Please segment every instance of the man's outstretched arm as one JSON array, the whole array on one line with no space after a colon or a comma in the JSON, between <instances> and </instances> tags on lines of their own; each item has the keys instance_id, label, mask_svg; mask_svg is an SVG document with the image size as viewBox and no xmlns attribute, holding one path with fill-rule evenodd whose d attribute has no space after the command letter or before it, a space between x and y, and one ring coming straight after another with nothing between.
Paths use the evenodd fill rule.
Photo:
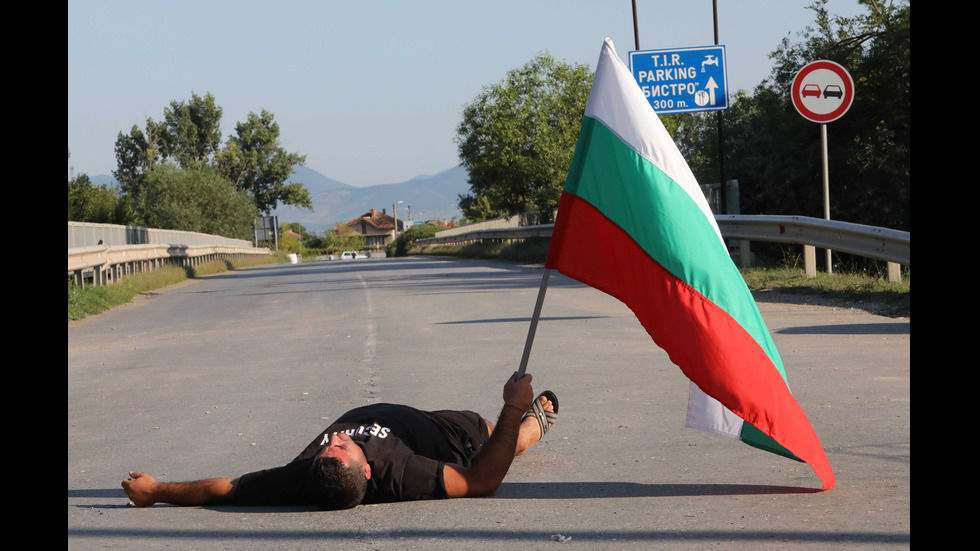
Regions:
<instances>
[{"instance_id":1,"label":"man's outstretched arm","mask_svg":"<svg viewBox=\"0 0 980 551\"><path fill-rule=\"evenodd\" d=\"M234 493L237 479L227 478L217 478L188 482L168 483L158 482L150 475L139 472L130 472L129 477L121 483L126 494L135 505L140 507L147 506L157 503L166 503L178 505L211 505L229 502Z\"/></svg>"},{"instance_id":2,"label":"man's outstretched arm","mask_svg":"<svg viewBox=\"0 0 980 551\"><path fill-rule=\"evenodd\" d=\"M494 493L504 478L515 456L523 413L530 407L534 398L530 374L516 381L513 376L506 382L503 392L504 404L497 423L489 440L468 468L448 464L444 466L443 474L447 494L449 498L486 496Z\"/></svg>"}]
</instances>

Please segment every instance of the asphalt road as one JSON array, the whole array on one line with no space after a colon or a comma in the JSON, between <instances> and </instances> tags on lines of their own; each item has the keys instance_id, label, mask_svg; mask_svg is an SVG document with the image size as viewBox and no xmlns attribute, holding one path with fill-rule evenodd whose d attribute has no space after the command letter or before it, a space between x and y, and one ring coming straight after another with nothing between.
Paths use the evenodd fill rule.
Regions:
<instances>
[{"instance_id":1,"label":"asphalt road","mask_svg":"<svg viewBox=\"0 0 980 551\"><path fill-rule=\"evenodd\" d=\"M263 267L209 277L170 288L104 314L68 325L68 548L170 548L539 549L552 547L666 549L906 548L910 546L910 322L875 316L858 310L782 304L759 297L760 306L785 363L791 387L824 444L839 483L832 491L815 492L820 483L808 466L759 451L732 440L684 428L688 383L620 302L557 274L552 278L529 367L537 390L554 389L562 404L558 423L534 449L517 460L495 497L377 505L330 513L305 508L129 507L119 484L129 470L141 470L168 481L232 475L286 463L335 417L350 408L372 402L406 403L425 409L474 409L493 419L500 410L502 381L518 366L542 270L499 262L410 258Z\"/></svg>"}]
</instances>

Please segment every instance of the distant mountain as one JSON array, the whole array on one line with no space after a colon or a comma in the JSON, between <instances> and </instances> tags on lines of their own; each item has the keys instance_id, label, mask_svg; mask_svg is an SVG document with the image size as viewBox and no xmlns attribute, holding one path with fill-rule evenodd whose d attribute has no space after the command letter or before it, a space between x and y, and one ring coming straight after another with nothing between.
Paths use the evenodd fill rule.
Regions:
<instances>
[{"instance_id":1,"label":"distant mountain","mask_svg":"<svg viewBox=\"0 0 980 551\"><path fill-rule=\"evenodd\" d=\"M363 187L350 186L329 178L307 167L298 166L289 181L302 181L310 191L315 212L290 206L281 206L273 213L279 216L280 222L299 222L309 230L319 232L332 227L338 222L346 222L372 209L385 210L390 214L393 203L403 201L398 207L398 219L408 221L410 205L412 219L418 221L433 219L451 219L462 215L457 203L459 195L469 192L468 174L462 166L457 166L434 175L422 175L404 182Z\"/></svg>"},{"instance_id":2,"label":"distant mountain","mask_svg":"<svg viewBox=\"0 0 980 551\"><path fill-rule=\"evenodd\" d=\"M314 170L301 165L294 165L294 172L289 181L294 181L303 182L308 190L312 193L318 193L341 189L356 189L356 188L325 176ZM115 186L116 182L113 176L101 174L99 175L90 175L90 179L93 184L101 186Z\"/></svg>"},{"instance_id":3,"label":"distant mountain","mask_svg":"<svg viewBox=\"0 0 980 551\"><path fill-rule=\"evenodd\" d=\"M290 206L281 206L273 212L279 216L280 222L299 222L309 230L319 232L332 227L338 222L346 222L373 209L390 211L394 202L403 201L398 207L398 218L404 221L408 220L410 205L412 219L418 221L433 219L449 219L463 216L457 205L458 195L469 193L468 174L462 166L457 166L433 175L421 175L404 182L363 187L351 186L325 176L309 167L296 165L289 182L303 182L311 194L314 212ZM95 185L115 185L114 179L108 175L89 176Z\"/></svg>"},{"instance_id":4,"label":"distant mountain","mask_svg":"<svg viewBox=\"0 0 980 551\"><path fill-rule=\"evenodd\" d=\"M356 188L325 176L312 169L302 165L295 165L293 174L289 179L290 182L303 182L308 190L312 193L318 193L340 189L354 189Z\"/></svg>"}]
</instances>

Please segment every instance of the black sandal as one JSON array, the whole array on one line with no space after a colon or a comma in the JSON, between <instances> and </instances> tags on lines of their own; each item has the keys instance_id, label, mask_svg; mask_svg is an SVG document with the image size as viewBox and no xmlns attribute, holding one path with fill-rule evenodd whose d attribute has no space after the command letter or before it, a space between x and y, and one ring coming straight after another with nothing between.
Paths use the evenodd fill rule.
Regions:
<instances>
[{"instance_id":1,"label":"black sandal","mask_svg":"<svg viewBox=\"0 0 980 551\"><path fill-rule=\"evenodd\" d=\"M530 409L522 416L522 421L528 417L533 417L538 421L540 429L540 435L542 438L556 421L559 408L558 400L555 394L550 390L546 390L540 394L535 399ZM554 411L546 411L539 399L543 396L552 402Z\"/></svg>"}]
</instances>

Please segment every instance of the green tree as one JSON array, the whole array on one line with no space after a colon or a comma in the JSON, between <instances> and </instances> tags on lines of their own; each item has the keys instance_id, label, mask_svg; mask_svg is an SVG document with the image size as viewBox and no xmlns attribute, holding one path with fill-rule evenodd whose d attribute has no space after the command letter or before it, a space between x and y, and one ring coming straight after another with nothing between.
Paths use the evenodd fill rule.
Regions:
<instances>
[{"instance_id":1,"label":"green tree","mask_svg":"<svg viewBox=\"0 0 980 551\"><path fill-rule=\"evenodd\" d=\"M303 225L297 222L281 223L280 228L279 250L288 253L302 253L307 239L307 230ZM290 232L299 234L299 238L294 237Z\"/></svg>"},{"instance_id":2,"label":"green tree","mask_svg":"<svg viewBox=\"0 0 980 551\"><path fill-rule=\"evenodd\" d=\"M168 107L164 109L164 121L157 126L160 130L161 153L165 157L176 159L179 166L188 167L205 164L219 152L221 144L221 137L220 123L223 111L215 102L214 96L208 93L201 97L192 92L191 101L172 101Z\"/></svg>"},{"instance_id":3,"label":"green tree","mask_svg":"<svg viewBox=\"0 0 980 551\"><path fill-rule=\"evenodd\" d=\"M198 232L235 238L250 239L252 235L252 224L257 214L255 205L247 194L239 190L216 169L206 166L183 168L165 161L146 174L143 207L141 218L147 226L156 228Z\"/></svg>"},{"instance_id":4,"label":"green tree","mask_svg":"<svg viewBox=\"0 0 980 551\"><path fill-rule=\"evenodd\" d=\"M362 235L356 232L353 228L342 222L338 222L335 227L328 231L329 237L329 248L336 250L354 250L364 248L364 240Z\"/></svg>"},{"instance_id":5,"label":"green tree","mask_svg":"<svg viewBox=\"0 0 980 551\"><path fill-rule=\"evenodd\" d=\"M293 171L293 165L305 163L305 155L290 153L281 147L279 139L280 131L272 113L262 110L260 114L249 113L247 120L236 125L235 133L229 140L227 146L218 157L218 166L235 184L238 189L246 191L253 197L260 211L267 213L281 203L304 207L312 210L311 196L302 183L285 183Z\"/></svg>"},{"instance_id":6,"label":"green tree","mask_svg":"<svg viewBox=\"0 0 980 551\"><path fill-rule=\"evenodd\" d=\"M284 233L280 235L279 242L279 250L282 252L300 254L302 253L302 241L290 234Z\"/></svg>"},{"instance_id":7,"label":"green tree","mask_svg":"<svg viewBox=\"0 0 980 551\"><path fill-rule=\"evenodd\" d=\"M117 167L113 174L119 184L122 191L134 200L140 196L146 175L160 160L161 156L159 146L161 130L158 124L147 118L144 129L140 129L138 125L133 125L128 134L118 133L115 145L115 154L117 162Z\"/></svg>"},{"instance_id":8,"label":"green tree","mask_svg":"<svg viewBox=\"0 0 980 551\"><path fill-rule=\"evenodd\" d=\"M280 233L283 234L289 231L295 232L301 236L301 238L305 240L310 234L305 226L298 222L288 222L281 225Z\"/></svg>"},{"instance_id":9,"label":"green tree","mask_svg":"<svg viewBox=\"0 0 980 551\"><path fill-rule=\"evenodd\" d=\"M910 230L910 8L907 2L896 4L875 0L865 0L866 14L848 19L829 14L824 0L812 4L815 25L807 28L796 42L784 39L772 56L774 63L771 76L750 95L741 91L733 97L732 108L724 112L726 177L739 179L743 214L792 214L823 217L822 178L819 125L803 119L792 106L790 88L794 75L807 63L820 59L834 60L847 68L855 82L855 100L847 114L828 125L831 213L833 219ZM701 183L718 181L715 117L696 114L676 116L674 137Z\"/></svg>"},{"instance_id":10,"label":"green tree","mask_svg":"<svg viewBox=\"0 0 980 551\"><path fill-rule=\"evenodd\" d=\"M719 180L717 121L716 113L706 113L705 112L666 115L661 118L698 181L703 184L715 183ZM758 115L754 98L741 90L731 96L731 107L723 112L726 140L727 179L739 176L732 176L732 166L741 167L756 165L763 170L771 163L753 156L750 162L747 157L756 153L745 145L754 139L766 139L746 134L747 120Z\"/></svg>"},{"instance_id":11,"label":"green tree","mask_svg":"<svg viewBox=\"0 0 980 551\"><path fill-rule=\"evenodd\" d=\"M150 118L146 118L144 130L135 124L128 134L118 133L115 145L117 169L113 174L127 192L134 191L137 196L144 176L160 161L167 159L183 168L207 164L220 151L221 141L220 122L222 111L210 93L200 96L192 92L191 101L173 101L165 108L163 122L155 122Z\"/></svg>"},{"instance_id":12,"label":"green tree","mask_svg":"<svg viewBox=\"0 0 980 551\"><path fill-rule=\"evenodd\" d=\"M775 63L771 78L757 92L760 115L758 121L770 128L777 124L779 111L784 114L782 143L774 143L770 154L790 155L789 146L794 143L803 154L789 162L783 171L785 185L805 187L805 214L820 215L822 202L819 182L821 177L818 125L803 120L790 105L789 90L793 77L804 64L817 59L830 59L846 67L855 81L855 100L847 114L828 125L829 144L831 216L835 219L909 230L910 226L910 5L905 2L896 4L879 0L863 0L866 14L853 18L831 17L826 8L826 0L821 0L810 6L815 15L815 27L808 27L799 42L784 41L773 55ZM747 203L765 204L772 189L771 185L750 191Z\"/></svg>"},{"instance_id":13,"label":"green tree","mask_svg":"<svg viewBox=\"0 0 980 551\"><path fill-rule=\"evenodd\" d=\"M67 214L67 221L99 223L124 224L126 211L125 205L121 203L114 189L107 187L93 185L88 176L84 174L73 175L68 181Z\"/></svg>"},{"instance_id":14,"label":"green tree","mask_svg":"<svg viewBox=\"0 0 980 551\"><path fill-rule=\"evenodd\" d=\"M246 121L236 125L234 133L222 147L220 124L222 110L209 92L202 97L194 93L189 101L173 101L164 110L162 123L148 118L143 129L135 124L128 134L118 133L115 145L117 168L114 174L123 192L130 197L137 211L142 211L143 191L147 174L164 160L179 168L213 167L217 169L235 184L236 188L247 192L262 212L269 212L280 203L312 208L311 196L302 183L286 183L295 165L305 163L305 156L288 152L279 145L279 128L272 113L264 110L258 115L250 113Z\"/></svg>"},{"instance_id":15,"label":"green tree","mask_svg":"<svg viewBox=\"0 0 980 551\"><path fill-rule=\"evenodd\" d=\"M127 203L118 196L117 190L109 186L95 186L86 173L75 174L72 168L68 179L67 202L67 220L78 222L107 223L122 224L128 223ZM68 157L70 159L70 151Z\"/></svg>"},{"instance_id":16,"label":"green tree","mask_svg":"<svg viewBox=\"0 0 980 551\"><path fill-rule=\"evenodd\" d=\"M460 158L469 173L470 194L459 196L459 204L467 219L480 220L489 217L538 210L546 221L550 219L552 210L556 208L573 154L592 80L591 70L584 65L559 62L546 53L541 53L525 65L509 72L501 82L483 88L480 94L464 108L463 118L457 129L456 141Z\"/></svg>"}]
</instances>

